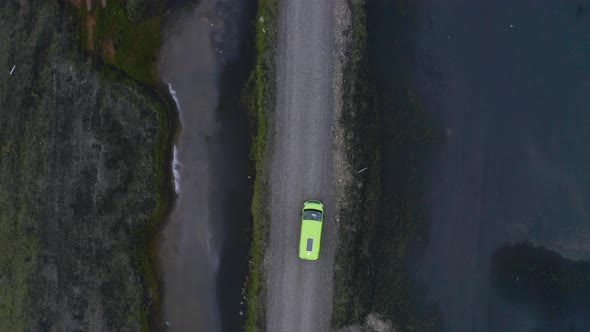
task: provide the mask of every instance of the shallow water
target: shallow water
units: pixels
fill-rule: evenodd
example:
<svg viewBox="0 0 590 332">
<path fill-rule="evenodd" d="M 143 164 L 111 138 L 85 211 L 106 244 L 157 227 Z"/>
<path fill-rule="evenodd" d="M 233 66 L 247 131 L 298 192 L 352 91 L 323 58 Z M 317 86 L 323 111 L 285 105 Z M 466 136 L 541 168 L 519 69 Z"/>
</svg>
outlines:
<svg viewBox="0 0 590 332">
<path fill-rule="evenodd" d="M 587 37 L 590 30 L 589 4 L 575 1 L 516 1 L 423 0 L 410 3 L 404 16 L 397 7 L 381 1 L 372 1 L 369 36 L 379 68 L 378 81 L 392 89 L 413 88 L 445 137 L 434 153 L 424 158 L 423 189 L 430 227 L 429 242 L 411 266 L 419 300 L 424 308 L 433 303 L 441 315 L 441 330 L 446 331 L 590 331 L 590 320 L 578 314 L 585 304 L 567 297 L 535 296 L 550 289 L 542 281 L 531 291 L 526 284 L 516 296 L 506 296 L 507 283 L 496 283 L 491 258 L 509 243 L 531 243 L 561 255 L 563 260 L 590 260 L 590 130 L 590 44 Z M 533 251 L 527 258 L 538 256 L 537 265 L 545 268 L 551 264 L 544 251 Z M 561 306 L 559 315 L 539 315 L 537 309 Z M 502 269 L 500 279 L 518 278 L 511 269 Z M 519 255 L 522 248 L 514 247 L 511 255 Z"/>
<path fill-rule="evenodd" d="M 252 38 L 248 24 L 255 4 L 236 0 L 217 0 L 213 1 L 200 1 L 198 6 L 179 6 L 169 14 L 159 66 L 161 74 L 178 106 L 182 129 L 174 150 L 174 173 L 177 201 L 163 232 L 160 254 L 163 272 L 163 322 L 169 331 L 234 331 L 240 328 L 242 321 L 241 289 L 247 265 L 247 229 L 250 224 L 249 202 L 251 165 L 248 157 L 249 141 L 247 114 L 240 103 L 241 86 L 251 68 L 252 56 L 248 43 Z"/>
</svg>

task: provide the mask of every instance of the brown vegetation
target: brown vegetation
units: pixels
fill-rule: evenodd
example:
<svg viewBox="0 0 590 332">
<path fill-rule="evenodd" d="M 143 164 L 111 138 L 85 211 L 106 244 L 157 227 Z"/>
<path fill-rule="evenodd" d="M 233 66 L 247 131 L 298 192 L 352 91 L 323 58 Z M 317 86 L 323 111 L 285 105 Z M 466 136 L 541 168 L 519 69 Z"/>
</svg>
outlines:
<svg viewBox="0 0 590 332">
<path fill-rule="evenodd" d="M 94 39 L 96 24 L 96 20 L 94 16 L 90 15 L 88 15 L 86 19 L 87 40 L 87 50 L 92 51 L 94 50 Z"/>
<path fill-rule="evenodd" d="M 113 62 L 115 58 L 115 50 L 114 45 L 112 39 L 108 39 L 103 42 L 103 49 L 106 55 L 106 58 L 110 61 L 108 62 Z"/>
<path fill-rule="evenodd" d="M 81 0 L 70 0 L 70 1 L 75 8 L 79 9 L 81 4 Z"/>
</svg>

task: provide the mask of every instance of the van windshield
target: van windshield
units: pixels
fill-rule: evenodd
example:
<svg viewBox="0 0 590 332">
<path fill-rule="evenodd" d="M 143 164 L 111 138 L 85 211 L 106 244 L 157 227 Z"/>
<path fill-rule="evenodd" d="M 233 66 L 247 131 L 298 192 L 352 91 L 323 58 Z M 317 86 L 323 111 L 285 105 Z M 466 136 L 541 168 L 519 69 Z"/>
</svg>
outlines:
<svg viewBox="0 0 590 332">
<path fill-rule="evenodd" d="M 303 218 L 304 220 L 308 220 L 321 221 L 322 219 L 322 212 L 317 210 L 309 209 L 305 210 L 304 209 Z"/>
</svg>

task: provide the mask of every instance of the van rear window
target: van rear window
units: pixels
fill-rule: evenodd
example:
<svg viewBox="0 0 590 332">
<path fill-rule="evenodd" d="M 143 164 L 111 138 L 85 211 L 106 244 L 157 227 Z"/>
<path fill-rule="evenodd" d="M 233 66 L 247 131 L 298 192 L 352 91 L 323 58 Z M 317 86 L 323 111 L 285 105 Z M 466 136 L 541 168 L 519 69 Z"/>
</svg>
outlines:
<svg viewBox="0 0 590 332">
<path fill-rule="evenodd" d="M 313 240 L 312 238 L 308 238 L 307 240 L 307 244 L 306 249 L 308 252 L 311 252 L 313 247 Z"/>
</svg>

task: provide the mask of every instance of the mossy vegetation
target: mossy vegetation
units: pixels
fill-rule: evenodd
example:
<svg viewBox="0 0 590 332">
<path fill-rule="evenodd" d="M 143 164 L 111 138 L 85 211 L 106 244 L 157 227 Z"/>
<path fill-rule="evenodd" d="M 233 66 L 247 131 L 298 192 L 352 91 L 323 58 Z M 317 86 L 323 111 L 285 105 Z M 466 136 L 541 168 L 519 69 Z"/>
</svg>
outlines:
<svg viewBox="0 0 590 332">
<path fill-rule="evenodd" d="M 405 267 L 409 247 L 419 242 L 425 233 L 426 225 L 422 212 L 416 172 L 420 152 L 437 140 L 427 114 L 423 111 L 415 94 L 409 89 L 400 94 L 389 91 L 379 91 L 368 75 L 366 12 L 365 3 L 349 0 L 348 5 L 352 12 L 352 24 L 348 32 L 349 44 L 348 58 L 344 68 L 343 105 L 341 124 L 347 132 L 345 142 L 348 161 L 354 171 L 368 167 L 367 171 L 356 175 L 346 190 L 345 202 L 342 208 L 334 277 L 335 282 L 333 324 L 338 328 L 350 325 L 362 325 L 369 314 L 373 314 L 393 327 L 405 331 L 430 331 L 434 329 L 434 319 L 420 316 L 412 299 L 410 282 Z M 385 160 L 389 160 L 388 169 L 384 169 Z"/>
<path fill-rule="evenodd" d="M 253 219 L 252 234 L 250 252 L 249 271 L 245 289 L 246 293 L 247 307 L 245 326 L 245 331 L 253 331 L 264 330 L 265 319 L 264 294 L 263 250 L 268 238 L 268 212 L 264 206 L 262 199 L 267 191 L 267 178 L 264 168 L 264 157 L 267 150 L 267 141 L 271 115 L 275 104 L 275 59 L 278 23 L 278 0 L 259 0 L 256 18 L 256 61 L 255 68 L 246 85 L 243 99 L 250 111 L 253 137 L 251 156 L 255 164 L 255 178 L 251 210 Z"/>
<path fill-rule="evenodd" d="M 157 71 L 157 57 L 161 44 L 161 23 L 165 2 L 152 0 L 135 0 L 129 1 L 113 0 L 108 2 L 105 8 L 96 1 L 91 11 L 87 11 L 83 4 L 78 13 L 69 19 L 76 24 L 77 40 L 82 41 L 81 45 L 84 52 L 89 53 L 100 63 L 104 63 L 102 73 L 106 80 L 117 80 L 121 75 L 120 70 L 129 76 L 128 84 L 136 84 L 132 79 L 147 85 L 145 93 L 161 101 L 158 116 L 158 122 L 160 126 L 159 139 L 161 143 L 156 147 L 153 168 L 156 179 L 155 193 L 157 197 L 149 221 L 132 237 L 138 242 L 134 254 L 138 270 L 142 274 L 145 290 L 145 298 L 149 305 L 142 309 L 142 330 L 149 330 L 151 326 L 159 326 L 160 286 L 156 238 L 159 227 L 170 211 L 173 198 L 173 189 L 169 180 L 172 143 L 179 133 L 180 127 L 176 118 L 171 111 L 175 108 L 166 91 L 159 83 Z M 88 23 L 93 21 L 94 29 Z M 92 48 L 87 42 L 92 41 Z"/>
<path fill-rule="evenodd" d="M 10 47 L 0 48 L 0 65 L 9 69 L 16 64 L 14 75 L 0 74 L 0 250 L 4 253 L 0 259 L 0 331 L 56 330 L 148 330 L 151 318 L 157 317 L 158 292 L 155 261 L 150 250 L 158 225 L 168 210 L 173 191 L 169 161 L 171 153 L 170 139 L 176 125 L 170 101 L 146 76 L 134 76 L 133 71 L 81 56 L 80 47 L 88 44 L 83 23 L 85 13 L 69 3 L 34 1 L 7 1 L 0 5 L 0 42 Z"/>
<path fill-rule="evenodd" d="M 87 11 L 84 3 L 77 11 L 77 21 L 80 25 L 78 29 L 80 44 L 85 52 L 89 52 L 104 62 L 113 66 L 123 71 L 133 78 L 143 83 L 155 84 L 159 81 L 156 68 L 157 57 L 161 44 L 161 22 L 164 9 L 164 1 L 150 0 L 109 0 L 105 8 L 97 1 L 93 1 L 94 4 L 91 11 Z"/>
<path fill-rule="evenodd" d="M 171 163 L 173 144 L 179 123 L 176 113 L 171 111 L 175 107 L 169 95 L 165 94 L 165 90 L 162 86 L 159 90 L 145 91 L 146 95 L 151 95 L 157 106 L 157 118 L 159 129 L 157 139 L 158 143 L 153 151 L 154 158 L 152 166 L 155 185 L 153 195 L 155 195 L 155 205 L 152 209 L 149 219 L 142 227 L 138 228 L 134 238 L 138 243 L 134 253 L 134 258 L 139 264 L 138 270 L 142 277 L 144 289 L 144 305 L 141 313 L 142 331 L 149 331 L 160 325 L 161 291 L 161 276 L 158 258 L 158 234 L 165 220 L 172 209 L 172 205 L 175 198 L 173 183 L 171 179 L 172 169 Z"/>
</svg>

